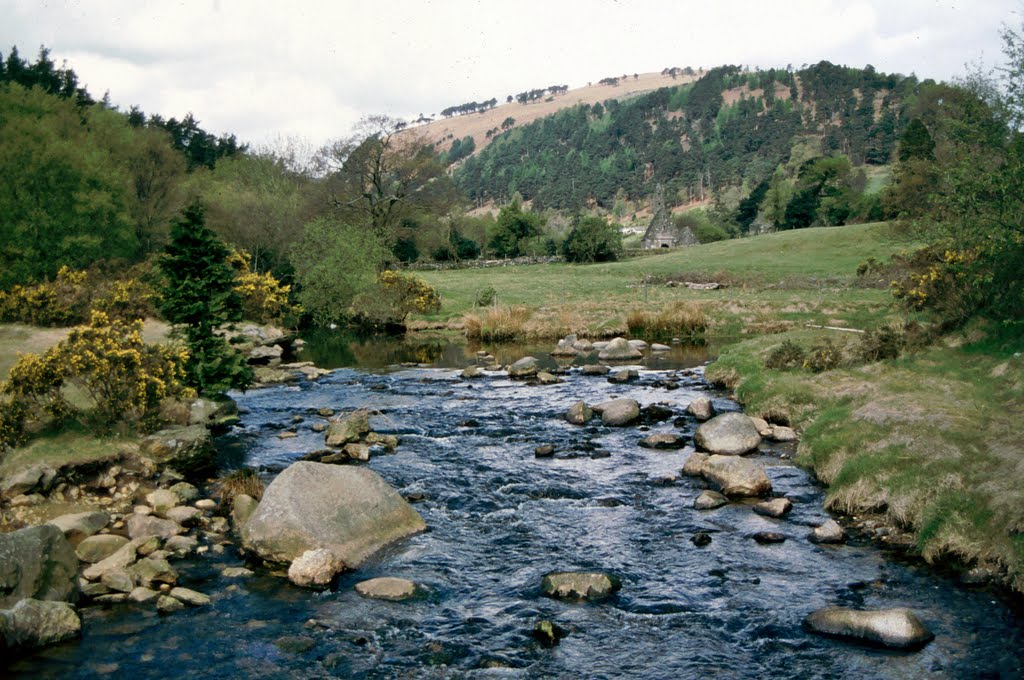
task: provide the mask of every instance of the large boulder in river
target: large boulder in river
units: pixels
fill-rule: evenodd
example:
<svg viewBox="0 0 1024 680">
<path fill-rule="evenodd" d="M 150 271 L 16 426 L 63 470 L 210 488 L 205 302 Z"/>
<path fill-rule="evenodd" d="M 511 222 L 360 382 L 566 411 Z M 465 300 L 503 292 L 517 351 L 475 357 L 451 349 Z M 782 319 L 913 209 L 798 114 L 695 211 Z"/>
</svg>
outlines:
<svg viewBox="0 0 1024 680">
<path fill-rule="evenodd" d="M 771 492 L 772 486 L 762 465 L 750 460 L 734 456 L 710 455 L 701 467 L 701 474 L 710 482 L 718 487 L 726 497 L 753 497 L 762 496 Z"/>
<path fill-rule="evenodd" d="M 712 401 L 707 397 L 698 397 L 687 406 L 686 411 L 700 421 L 706 421 L 712 418 L 714 414 L 714 409 Z"/>
<path fill-rule="evenodd" d="M 78 560 L 72 547 L 58 527 L 49 524 L 31 527 L 0 535 L 0 607 L 7 608 L 26 598 L 50 601 L 76 601 L 78 594 L 77 580 Z"/>
<path fill-rule="evenodd" d="M 629 425 L 639 419 L 640 415 L 640 408 L 637 400 L 622 398 L 624 399 L 616 399 L 604 402 L 593 407 L 594 411 L 600 413 L 603 424 L 607 426 L 620 427 Z"/>
<path fill-rule="evenodd" d="M 623 338 L 617 336 L 607 344 L 599 353 L 599 359 L 609 361 L 621 361 L 638 359 L 643 357 L 643 353 Z"/>
<path fill-rule="evenodd" d="M 566 422 L 576 425 L 585 425 L 593 416 L 593 410 L 582 400 L 573 404 L 568 410 L 565 415 Z"/>
<path fill-rule="evenodd" d="M 694 440 L 697 447 L 713 454 L 726 455 L 741 455 L 756 449 L 761 442 L 761 438 L 749 417 L 740 413 L 732 412 L 719 415 L 704 423 L 697 429 Z"/>
<path fill-rule="evenodd" d="M 183 474 L 194 477 L 213 469 L 216 462 L 216 455 L 210 431 L 203 425 L 168 427 L 143 439 L 140 450 L 142 454 L 150 458 L 156 463 L 169 466 Z"/>
<path fill-rule="evenodd" d="M 75 609 L 66 602 L 43 601 L 34 599 L 23 599 L 10 609 L 0 610 L 0 648 L 8 649 L 41 647 L 76 637 L 81 634 L 81 621 Z"/>
<path fill-rule="evenodd" d="M 809 614 L 803 621 L 804 628 L 809 631 L 820 634 L 851 639 L 898 649 L 916 649 L 930 642 L 934 637 L 933 633 L 925 626 L 911 610 L 903 608 L 867 611 L 840 607 L 827 607 Z"/>
<path fill-rule="evenodd" d="M 539 369 L 538 360 L 534 357 L 523 357 L 508 367 L 508 374 L 510 378 L 521 379 L 532 377 L 536 375 Z"/>
<path fill-rule="evenodd" d="M 309 462 L 296 462 L 283 471 L 267 488 L 255 512 L 241 528 L 242 546 L 268 560 L 290 563 L 307 551 L 322 548 L 329 550 L 351 568 L 358 567 L 373 553 L 392 542 L 425 530 L 425 522 L 396 490 L 372 470 L 364 467 L 327 465 Z"/>
</svg>

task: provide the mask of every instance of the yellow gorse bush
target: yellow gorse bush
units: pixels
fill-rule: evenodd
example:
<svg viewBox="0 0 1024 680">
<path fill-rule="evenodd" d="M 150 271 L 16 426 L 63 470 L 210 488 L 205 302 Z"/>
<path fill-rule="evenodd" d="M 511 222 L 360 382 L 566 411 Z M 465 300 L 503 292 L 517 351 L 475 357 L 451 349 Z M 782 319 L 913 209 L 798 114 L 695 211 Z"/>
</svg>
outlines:
<svg viewBox="0 0 1024 680">
<path fill-rule="evenodd" d="M 89 274 L 85 271 L 75 271 L 64 265 L 58 271 L 55 279 L 32 286 L 23 286 L 17 285 L 6 291 L 0 291 L 0 321 L 29 323 L 35 325 L 60 326 L 81 321 L 88 307 L 90 294 L 89 287 Z"/>
<path fill-rule="evenodd" d="M 263 323 L 267 323 L 299 311 L 289 303 L 290 286 L 284 285 L 269 272 L 260 274 L 251 270 L 251 255 L 243 250 L 235 250 L 228 258 L 228 264 L 235 270 L 234 289 L 242 299 L 243 315 L 246 319 Z"/>
<path fill-rule="evenodd" d="M 101 432 L 120 422 L 147 429 L 157 424 L 160 401 L 166 397 L 191 396 L 183 384 L 188 354 L 184 347 L 177 345 L 148 345 L 141 339 L 142 322 L 138 320 L 128 322 L 111 318 L 104 312 L 92 311 L 89 324 L 74 328 L 66 339 L 41 354 L 21 354 L 2 389 L 12 402 L 29 412 L 46 413 L 59 421 L 73 417 Z M 88 405 L 76 408 L 67 401 L 66 392 L 69 386 L 77 387 L 87 398 Z"/>
</svg>

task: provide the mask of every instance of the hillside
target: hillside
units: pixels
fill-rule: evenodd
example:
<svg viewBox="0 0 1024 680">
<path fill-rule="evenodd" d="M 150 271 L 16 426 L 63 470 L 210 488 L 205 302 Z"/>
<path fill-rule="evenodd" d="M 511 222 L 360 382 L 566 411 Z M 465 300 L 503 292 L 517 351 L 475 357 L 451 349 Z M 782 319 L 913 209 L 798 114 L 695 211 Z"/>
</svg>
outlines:
<svg viewBox="0 0 1024 680">
<path fill-rule="evenodd" d="M 472 113 L 437 119 L 432 122 L 409 128 L 434 144 L 439 151 L 444 152 L 451 148 L 453 142 L 469 136 L 473 138 L 477 150 L 485 148 L 493 138 L 486 135 L 488 130 L 501 129 L 501 123 L 511 116 L 515 121 L 516 126 L 524 125 L 556 113 L 564 109 L 583 104 L 590 105 L 610 99 L 622 99 L 667 87 L 672 87 L 697 80 L 701 73 L 694 75 L 679 74 L 674 77 L 666 73 L 644 73 L 619 79 L 616 85 L 594 83 L 527 103 L 504 103 L 478 113 Z"/>
<path fill-rule="evenodd" d="M 889 164 L 898 139 L 908 121 L 907 106 L 919 85 L 916 79 L 821 63 L 798 71 L 778 70 L 746 72 L 735 66 L 716 67 L 696 78 L 625 98 L 605 97 L 604 103 L 579 103 L 524 125 L 518 120 L 511 130 L 494 135 L 492 143 L 480 148 L 456 169 L 458 186 L 477 204 L 508 201 L 515 193 L 537 206 L 577 212 L 585 206 L 613 210 L 616 202 L 648 197 L 659 183 L 665 187 L 671 204 L 702 201 L 735 187 L 748 194 L 786 164 L 786 177 L 795 179 L 805 161 L 820 157 L 845 156 L 853 169 Z"/>
</svg>

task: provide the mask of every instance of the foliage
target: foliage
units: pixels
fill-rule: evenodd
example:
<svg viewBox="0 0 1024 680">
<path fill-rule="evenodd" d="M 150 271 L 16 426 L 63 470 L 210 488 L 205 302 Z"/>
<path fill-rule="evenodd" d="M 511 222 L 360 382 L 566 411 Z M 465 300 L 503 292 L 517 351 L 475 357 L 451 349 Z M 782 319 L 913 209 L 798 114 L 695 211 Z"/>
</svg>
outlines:
<svg viewBox="0 0 1024 680">
<path fill-rule="evenodd" d="M 690 228 L 698 240 L 702 244 L 715 242 L 730 238 L 729 232 L 721 226 L 713 222 L 705 210 L 695 209 L 677 215 L 672 219 L 678 229 Z"/>
<path fill-rule="evenodd" d="M 865 362 L 874 362 L 889 359 L 894 359 L 898 357 L 906 346 L 907 342 L 906 334 L 902 325 L 894 324 L 886 324 L 874 328 L 868 329 L 863 335 L 857 350 L 858 357 Z"/>
<path fill-rule="evenodd" d="M 298 286 L 297 297 L 304 310 L 311 315 L 315 323 L 326 326 L 332 323 L 343 323 L 348 319 L 353 300 L 375 284 L 378 274 L 390 257 L 390 252 L 376 233 L 372 230 L 341 222 L 332 217 L 320 217 L 305 224 L 302 240 L 294 245 L 290 253 L 290 259 Z"/>
<path fill-rule="evenodd" d="M 406 275 L 393 270 L 386 270 L 379 275 L 374 287 L 357 295 L 353 301 L 351 311 L 352 317 L 361 325 L 372 327 L 401 326 L 408 314 L 415 312 L 423 314 L 435 312 L 440 309 L 440 298 L 436 290 L 419 277 Z"/>
<path fill-rule="evenodd" d="M 479 245 L 475 240 L 464 237 L 457 229 L 451 228 L 447 242 L 434 249 L 431 254 L 433 259 L 439 261 L 456 261 L 471 260 L 479 258 L 481 250 Z"/>
<path fill-rule="evenodd" d="M 419 249 L 416 242 L 416 239 L 410 236 L 404 236 L 397 239 L 391 249 L 392 254 L 399 262 L 406 263 L 415 262 L 419 257 Z"/>
<path fill-rule="evenodd" d="M 227 261 L 234 271 L 234 281 L 233 290 L 240 297 L 243 318 L 261 323 L 267 323 L 280 320 L 296 311 L 289 302 L 290 286 L 283 284 L 269 272 L 259 274 L 251 269 L 252 256 L 246 251 L 235 248 L 230 254 Z"/>
<path fill-rule="evenodd" d="M 90 305 L 91 291 L 88 272 L 82 271 L 75 271 L 64 265 L 58 271 L 54 281 L 26 287 L 16 285 L 7 291 L 0 291 L 0 322 L 19 322 L 43 326 L 65 326 L 82 322 L 85 318 Z"/>
<path fill-rule="evenodd" d="M 151 314 L 151 303 L 155 293 L 148 284 L 139 278 L 131 278 L 116 280 L 111 283 L 105 293 L 95 298 L 92 304 L 92 309 L 102 312 L 110 318 L 118 321 L 127 322 L 145 318 Z"/>
<path fill-rule="evenodd" d="M 487 307 L 493 305 L 497 298 L 497 291 L 493 286 L 489 286 L 481 290 L 480 290 L 476 297 L 474 304 L 475 307 Z"/>
<path fill-rule="evenodd" d="M 764 365 L 765 368 L 777 370 L 790 370 L 803 367 L 806 360 L 806 351 L 799 345 L 791 340 L 785 340 L 782 344 L 772 349 L 765 360 Z"/>
<path fill-rule="evenodd" d="M 240 320 L 242 308 L 241 300 L 235 289 L 235 275 L 227 260 L 231 250 L 205 226 L 203 205 L 193 201 L 172 225 L 170 240 L 160 261 L 160 267 L 166 278 L 159 309 L 165 317 L 184 337 L 188 347 L 187 382 L 202 394 L 215 394 L 231 389 L 245 389 L 252 381 L 252 372 L 239 352 L 231 348 L 217 332 L 223 325 Z"/>
<path fill-rule="evenodd" d="M 933 245 L 918 251 L 908 258 L 906 274 L 891 283 L 893 296 L 911 311 L 929 310 L 934 312 L 943 323 L 952 326 L 959 325 L 976 311 L 976 299 L 970 283 L 974 276 L 972 272 L 977 256 L 977 251 L 956 251 L 944 249 L 941 245 Z"/>
<path fill-rule="evenodd" d="M 514 258 L 523 254 L 526 241 L 540 235 L 543 224 L 542 218 L 535 213 L 522 210 L 519 202 L 513 202 L 501 209 L 497 218 L 496 228 L 488 244 L 493 255 L 500 258 Z"/>
<path fill-rule="evenodd" d="M 216 496 L 224 506 L 230 507 L 235 497 L 243 494 L 249 496 L 257 501 L 261 500 L 266 486 L 255 469 L 249 468 L 241 468 L 217 480 L 214 484 Z"/>
<path fill-rule="evenodd" d="M 605 219 L 598 217 L 583 217 L 579 218 L 562 245 L 563 254 L 567 262 L 597 262 L 616 261 L 621 255 L 623 250 L 621 230 L 617 225 L 609 224 Z"/>
<path fill-rule="evenodd" d="M 148 429 L 157 425 L 160 400 L 184 394 L 188 353 L 183 347 L 172 345 L 147 345 L 141 338 L 142 322 L 113 320 L 101 312 L 93 312 L 88 325 L 74 328 L 67 338 L 41 354 L 21 354 L 2 389 L 16 407 L 36 413 L 46 413 L 60 422 L 74 417 L 100 433 L 121 422 Z M 65 398 L 65 388 L 72 384 L 88 397 L 88 408 L 76 408 Z M 13 417 L 8 415 L 5 425 L 10 429 Z"/>
<path fill-rule="evenodd" d="M 477 313 L 466 314 L 463 318 L 465 334 L 468 339 L 486 342 L 504 342 L 527 338 L 526 324 L 532 316 L 532 311 L 527 307 L 520 305 L 509 306 L 493 305 Z"/>
<path fill-rule="evenodd" d="M 842 351 L 830 338 L 823 338 L 817 342 L 811 347 L 803 366 L 815 373 L 819 373 L 837 368 L 842 364 Z"/>
</svg>

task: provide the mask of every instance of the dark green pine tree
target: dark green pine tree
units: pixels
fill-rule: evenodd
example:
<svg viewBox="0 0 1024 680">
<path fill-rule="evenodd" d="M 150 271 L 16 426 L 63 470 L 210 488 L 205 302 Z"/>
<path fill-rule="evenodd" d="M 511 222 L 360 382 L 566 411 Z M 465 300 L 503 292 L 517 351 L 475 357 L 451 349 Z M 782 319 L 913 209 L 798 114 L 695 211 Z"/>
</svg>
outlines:
<svg viewBox="0 0 1024 680">
<path fill-rule="evenodd" d="M 241 300 L 233 288 L 233 271 L 226 261 L 230 249 L 205 225 L 203 206 L 197 200 L 183 210 L 181 216 L 173 222 L 168 245 L 159 263 L 166 279 L 159 308 L 167 320 L 177 326 L 189 348 L 188 377 L 190 384 L 202 394 L 219 394 L 231 389 L 245 389 L 251 383 L 253 375 L 242 354 L 231 347 L 216 331 L 224 325 L 241 320 Z"/>
<path fill-rule="evenodd" d="M 899 150 L 899 160 L 903 162 L 913 159 L 934 160 L 934 153 L 935 143 L 926 126 L 919 118 L 915 118 L 910 121 L 900 141 Z"/>
</svg>

